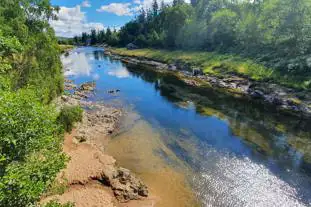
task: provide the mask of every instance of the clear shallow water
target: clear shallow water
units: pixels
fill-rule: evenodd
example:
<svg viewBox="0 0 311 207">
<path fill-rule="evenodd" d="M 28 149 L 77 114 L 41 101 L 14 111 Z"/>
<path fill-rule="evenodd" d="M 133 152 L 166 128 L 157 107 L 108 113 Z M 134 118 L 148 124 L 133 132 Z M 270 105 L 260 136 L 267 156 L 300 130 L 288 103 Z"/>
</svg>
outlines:
<svg viewBox="0 0 311 207">
<path fill-rule="evenodd" d="M 152 156 L 158 157 L 165 163 L 183 172 L 192 185 L 193 189 L 203 206 L 311 206 L 311 143 L 310 122 L 298 120 L 280 115 L 274 110 L 243 100 L 235 99 L 219 92 L 207 89 L 196 89 L 187 86 L 172 74 L 166 73 L 158 73 L 148 69 L 135 66 L 126 65 L 117 60 L 113 60 L 104 56 L 102 48 L 77 48 L 67 57 L 63 57 L 64 66 L 71 70 L 64 73 L 78 84 L 92 80 L 96 80 L 96 94 L 90 99 L 124 107 L 137 118 L 124 122 L 120 134 L 115 137 L 121 148 L 121 139 L 127 139 L 122 149 L 127 145 L 130 138 L 124 138 L 124 134 L 130 133 L 132 137 L 144 137 L 153 141 L 147 143 L 143 142 L 138 150 L 146 149 L 153 151 Z M 120 157 L 123 162 L 144 177 L 144 173 L 140 169 L 151 167 L 150 162 L 144 162 L 145 154 L 135 153 L 137 160 L 133 161 Z M 106 92 L 111 89 L 120 89 L 120 93 L 113 95 Z M 146 130 L 147 134 L 140 133 L 151 126 L 153 134 Z M 130 157 L 133 151 L 122 150 Z M 135 131 L 137 121 L 142 127 Z M 138 138 L 131 141 L 140 143 Z M 116 152 L 117 146 L 112 151 Z"/>
</svg>

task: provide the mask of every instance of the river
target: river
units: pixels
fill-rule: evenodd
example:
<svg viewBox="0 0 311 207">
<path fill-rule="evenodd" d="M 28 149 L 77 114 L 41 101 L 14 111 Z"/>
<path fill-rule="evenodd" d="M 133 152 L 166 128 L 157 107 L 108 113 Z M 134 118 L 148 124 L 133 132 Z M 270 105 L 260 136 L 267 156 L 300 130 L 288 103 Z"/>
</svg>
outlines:
<svg viewBox="0 0 311 207">
<path fill-rule="evenodd" d="M 303 121 L 280 114 L 273 108 L 254 103 L 248 100 L 239 99 L 210 89 L 201 89 L 188 86 L 171 73 L 158 72 L 141 66 L 125 65 L 118 60 L 114 60 L 104 55 L 103 49 L 90 47 L 75 48 L 68 56 L 61 57 L 64 67 L 70 70 L 64 73 L 77 84 L 92 80 L 96 80 L 96 91 L 91 100 L 123 108 L 126 114 L 117 133 L 113 136 L 106 150 L 110 154 L 114 156 L 119 164 L 133 171 L 146 182 L 152 193 L 159 198 L 156 206 L 287 206 L 311 206 L 311 126 L 309 121 Z M 107 93 L 113 89 L 120 89 L 118 93 Z"/>
</svg>

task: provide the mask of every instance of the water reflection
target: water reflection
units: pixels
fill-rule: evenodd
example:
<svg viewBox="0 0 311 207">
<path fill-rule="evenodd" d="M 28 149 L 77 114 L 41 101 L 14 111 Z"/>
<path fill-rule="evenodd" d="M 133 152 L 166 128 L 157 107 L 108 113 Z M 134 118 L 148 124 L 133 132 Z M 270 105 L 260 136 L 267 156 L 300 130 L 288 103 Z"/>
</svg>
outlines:
<svg viewBox="0 0 311 207">
<path fill-rule="evenodd" d="M 85 53 L 83 53 L 76 51 L 78 52 L 74 52 L 67 57 L 62 57 L 62 60 L 65 71 L 64 75 L 67 76 L 90 76 L 92 68 L 88 61 L 88 58 L 87 58 Z"/>
<path fill-rule="evenodd" d="M 306 206 L 311 205 L 311 138 L 310 121 L 296 119 L 279 114 L 274 108 L 265 106 L 242 99 L 237 99 L 227 94 L 205 88 L 196 88 L 190 87 L 171 73 L 160 73 L 136 66 L 125 65 L 117 60 L 111 60 L 103 54 L 100 50 L 92 48 L 83 48 L 77 50 L 86 60 L 91 68 L 87 74 L 73 78 L 78 83 L 94 78 L 95 74 L 98 78 L 96 100 L 107 100 L 107 89 L 114 88 L 122 89 L 117 99 L 130 106 L 161 135 L 161 140 L 165 147 L 169 148 L 176 156 L 193 170 L 194 176 L 189 177 L 199 196 L 206 206 Z M 158 149 L 155 153 L 165 159 L 164 149 Z M 64 64 L 77 58 L 72 54 L 64 60 Z M 148 164 L 148 161 L 138 153 L 134 155 Z M 140 128 L 140 133 L 143 133 L 144 128 Z"/>
<path fill-rule="evenodd" d="M 247 143 L 252 146 L 252 149 L 267 156 L 273 156 L 281 160 L 285 159 L 288 160 L 293 159 L 293 163 L 302 162 L 302 156 L 299 156 L 299 161 L 297 161 L 297 154 L 310 157 L 309 152 L 311 141 L 311 130 L 308 126 L 311 124 L 309 120 L 297 120 L 277 113 L 273 108 L 269 109 L 263 109 L 267 106 L 258 105 L 247 100 L 235 99 L 228 95 L 219 93 L 209 89 L 202 89 L 190 87 L 186 85 L 173 75 L 153 72 L 145 69 L 133 68 L 129 66 L 128 69 L 134 76 L 139 77 L 146 81 L 153 83 L 155 88 L 160 91 L 160 95 L 169 101 L 182 106 L 194 107 L 197 113 L 206 116 L 215 116 L 226 122 L 230 129 L 229 136 L 236 136 L 243 139 Z M 307 144 L 307 146 L 299 145 L 291 143 L 303 139 Z M 213 121 L 218 122 L 217 119 Z M 270 112 L 264 112 L 268 110 Z"/>
<path fill-rule="evenodd" d="M 211 117 L 207 119 L 197 116 L 186 124 L 192 131 L 194 138 L 189 140 L 189 134 L 176 136 L 174 141 L 168 144 L 180 158 L 186 161 L 200 173 L 194 179 L 194 186 L 198 187 L 197 191 L 203 199 L 206 205 L 215 206 L 254 206 L 255 202 L 257 206 L 302 206 L 311 204 L 310 180 L 308 167 L 310 164 L 305 157 L 310 157 L 310 151 L 303 148 L 310 149 L 310 137 L 309 121 L 296 120 L 277 113 L 273 108 L 268 109 L 245 100 L 234 99 L 227 95 L 218 93 L 209 89 L 196 89 L 186 85 L 176 77 L 169 74 L 160 74 L 136 66 L 127 68 L 137 77 L 154 84 L 154 86 L 165 99 L 178 105 L 194 107 L 198 114 Z M 291 144 L 294 140 L 305 140 L 308 147 Z M 195 143 L 195 151 L 190 151 L 184 146 Z"/>
<path fill-rule="evenodd" d="M 108 75 L 117 77 L 118 78 L 129 78 L 130 76 L 129 72 L 128 72 L 127 68 L 120 63 L 116 65 L 116 66 L 109 69 L 108 70 Z"/>
</svg>

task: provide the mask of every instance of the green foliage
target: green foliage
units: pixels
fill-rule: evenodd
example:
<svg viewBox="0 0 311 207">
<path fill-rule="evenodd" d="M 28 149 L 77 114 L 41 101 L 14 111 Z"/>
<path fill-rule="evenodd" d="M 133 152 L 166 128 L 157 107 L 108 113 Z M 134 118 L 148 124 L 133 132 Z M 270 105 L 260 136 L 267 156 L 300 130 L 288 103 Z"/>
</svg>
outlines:
<svg viewBox="0 0 311 207">
<path fill-rule="evenodd" d="M 74 43 L 74 39 L 72 38 L 58 37 L 58 44 L 63 45 L 73 45 Z"/>
<path fill-rule="evenodd" d="M 1 79 L 10 79 L 10 88 L 17 89 L 22 88 L 29 85 L 40 88 L 37 93 L 42 97 L 42 101 L 47 103 L 53 99 L 56 95 L 61 93 L 63 89 L 63 82 L 61 68 L 61 63 L 59 57 L 59 50 L 56 38 L 53 29 L 48 25 L 48 20 L 55 18 L 54 12 L 57 8 L 53 9 L 48 0 L 41 1 L 25 0 L 21 1 L 15 0 L 4 0 L 0 2 L 0 59 L 0 73 Z"/>
<path fill-rule="evenodd" d="M 76 35 L 73 39 L 73 42 L 77 45 L 85 45 L 83 46 L 90 45 L 94 45 L 99 44 L 106 43 L 110 45 L 114 45 L 115 46 L 119 44 L 119 35 L 117 31 L 115 30 L 112 31 L 109 27 L 105 30 L 99 31 L 93 30 L 92 29 L 90 34 L 84 32 L 81 37 L 77 36 Z"/>
<path fill-rule="evenodd" d="M 1 167 L 0 176 L 0 206 L 24 206 L 37 200 L 41 194 L 45 191 L 49 183 L 53 181 L 57 172 L 64 167 L 65 156 L 61 152 L 61 137 L 59 128 L 56 121 L 57 115 L 51 106 L 46 106 L 42 104 L 34 91 L 29 89 L 22 89 L 15 92 L 1 92 L 0 107 L 0 114 L 1 118 L 0 131 L 1 136 L 0 143 L 0 154 L 1 158 L 0 163 Z"/>
<path fill-rule="evenodd" d="M 74 46 L 72 45 L 59 45 L 60 54 L 61 53 L 65 53 L 74 48 Z"/>
<path fill-rule="evenodd" d="M 75 206 L 74 203 L 70 203 L 70 202 L 64 204 L 60 204 L 58 201 L 54 200 L 51 201 L 46 204 L 41 206 L 42 207 L 73 207 Z"/>
<path fill-rule="evenodd" d="M 250 1 L 215 0 L 195 0 L 191 1 L 192 6 L 181 0 L 175 0 L 172 5 L 168 5 L 162 4 L 160 9 L 159 9 L 157 0 L 153 0 L 152 9 L 146 10 L 142 9 L 139 15 L 133 20 L 124 25 L 119 32 L 114 33 L 116 41 L 109 41 L 105 38 L 104 42 L 113 46 L 125 46 L 131 42 L 142 48 L 147 47 L 170 49 L 196 50 L 211 51 L 229 55 L 240 56 L 251 59 L 267 68 L 273 68 L 275 73 L 284 80 L 292 82 L 298 81 L 295 85 L 304 88 L 308 88 L 310 84 L 306 84 L 311 76 L 311 28 L 310 24 L 311 20 L 311 0 L 270 0 L 264 1 L 260 0 Z M 270 70 L 265 73 L 270 74 Z M 106 33 L 112 33 L 107 30 Z"/>
<path fill-rule="evenodd" d="M 55 180 L 54 179 L 54 183 L 53 181 L 48 188 L 46 194 L 45 192 L 44 196 L 56 195 L 60 195 L 64 194 L 68 187 L 68 183 L 67 180 L 59 178 Z"/>
<path fill-rule="evenodd" d="M 210 33 L 209 37 L 209 41 L 213 42 L 214 45 L 218 47 L 229 47 L 233 45 L 235 41 L 235 26 L 237 21 L 238 21 L 236 13 L 229 9 L 222 9 L 215 12 L 210 21 L 209 28 Z"/>
<path fill-rule="evenodd" d="M 58 118 L 58 122 L 64 126 L 62 127 L 66 130 L 65 131 L 69 132 L 73 129 L 74 125 L 74 123 L 82 121 L 83 110 L 82 109 L 80 106 L 66 106 L 62 108 Z"/>
<path fill-rule="evenodd" d="M 204 73 L 218 76 L 229 75 L 233 73 L 242 75 L 259 81 L 263 81 L 272 80 L 276 83 L 286 86 L 299 89 L 310 89 L 310 81 L 309 77 L 291 76 L 285 76 L 274 70 L 256 62 L 250 59 L 235 55 L 227 54 L 221 54 L 214 52 L 185 51 L 177 50 L 172 51 L 168 50 L 143 49 L 129 50 L 122 48 L 115 48 L 111 50 L 117 54 L 136 57 L 145 57 L 163 62 L 169 63 L 173 63 L 177 61 L 182 63 L 196 67 L 202 68 Z"/>
<path fill-rule="evenodd" d="M 49 0 L 0 0 L 0 121 L 0 206 L 15 207 L 33 205 L 47 189 L 54 179 L 56 175 L 65 165 L 66 157 L 61 151 L 62 136 L 61 127 L 57 121 L 57 114 L 55 108 L 46 104 L 63 91 L 63 78 L 62 74 L 59 49 L 53 29 L 49 26 L 48 20 L 56 18 L 55 13 L 58 9 L 51 6 Z"/>
</svg>

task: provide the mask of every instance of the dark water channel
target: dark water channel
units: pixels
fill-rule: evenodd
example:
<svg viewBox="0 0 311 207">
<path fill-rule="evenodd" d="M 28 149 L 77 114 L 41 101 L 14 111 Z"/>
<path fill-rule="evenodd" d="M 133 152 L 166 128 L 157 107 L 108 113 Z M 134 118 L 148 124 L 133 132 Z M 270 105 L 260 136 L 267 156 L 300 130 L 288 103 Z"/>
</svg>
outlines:
<svg viewBox="0 0 311 207">
<path fill-rule="evenodd" d="M 86 47 L 74 49 L 67 57 L 62 57 L 64 66 L 70 70 L 64 74 L 79 84 L 86 81 L 95 80 L 97 84 L 95 95 L 90 99 L 123 108 L 129 112 L 119 134 L 114 137 L 112 141 L 111 153 L 125 165 L 148 179 L 142 169 L 154 168 L 159 160 L 169 166 L 184 174 L 192 189 L 203 206 L 311 206 L 311 127 L 310 122 L 304 121 L 278 114 L 275 110 L 244 100 L 237 99 L 219 92 L 208 89 L 200 89 L 187 86 L 172 74 L 166 73 L 159 73 L 143 67 L 125 65 L 118 60 L 113 60 L 103 55 L 103 49 Z M 121 142 L 127 132 L 135 140 Z M 112 94 L 106 93 L 112 89 L 119 89 L 120 93 Z M 124 148 L 122 156 L 119 152 L 122 143 Z M 133 145 L 132 150 L 126 150 L 129 145 Z M 181 206 L 182 200 L 178 204 L 175 206 Z"/>
</svg>

